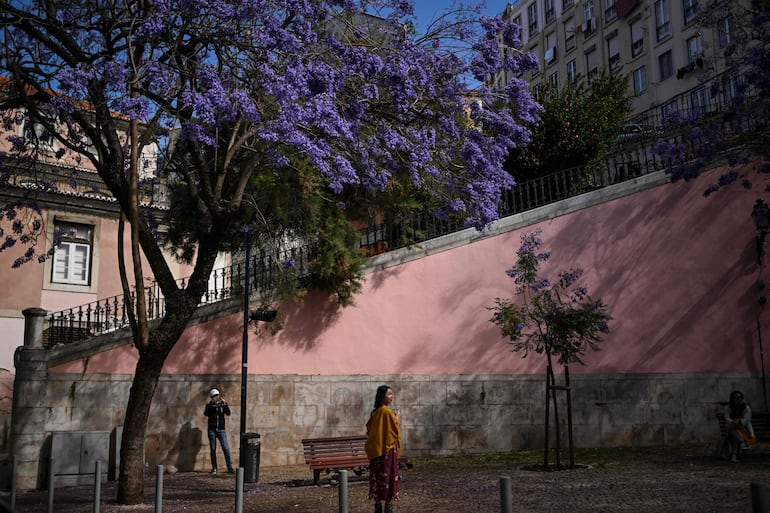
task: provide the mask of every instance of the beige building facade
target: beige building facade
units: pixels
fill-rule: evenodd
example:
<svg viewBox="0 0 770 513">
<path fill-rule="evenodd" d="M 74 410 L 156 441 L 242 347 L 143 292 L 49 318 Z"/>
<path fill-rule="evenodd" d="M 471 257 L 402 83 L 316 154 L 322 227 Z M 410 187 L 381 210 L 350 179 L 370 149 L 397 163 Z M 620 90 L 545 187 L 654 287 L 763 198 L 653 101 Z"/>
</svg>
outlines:
<svg viewBox="0 0 770 513">
<path fill-rule="evenodd" d="M 729 72 L 722 56 L 729 45 L 734 43 L 735 21 L 727 10 L 715 29 L 706 28 L 697 21 L 706 4 L 697 0 L 519 0 L 508 4 L 502 15 L 506 21 L 513 21 L 521 26 L 522 50 L 536 55 L 541 65 L 540 71 L 516 76 L 509 73 L 496 75 L 491 82 L 492 87 L 502 87 L 514 78 L 524 79 L 534 86 L 547 83 L 561 87 L 582 77 L 590 82 L 602 69 L 627 76 L 633 99 L 634 123 L 657 127 L 668 113 L 711 110 L 730 102 L 735 93 L 735 77 Z M 713 80 L 718 80 L 720 87 L 712 88 Z"/>
</svg>

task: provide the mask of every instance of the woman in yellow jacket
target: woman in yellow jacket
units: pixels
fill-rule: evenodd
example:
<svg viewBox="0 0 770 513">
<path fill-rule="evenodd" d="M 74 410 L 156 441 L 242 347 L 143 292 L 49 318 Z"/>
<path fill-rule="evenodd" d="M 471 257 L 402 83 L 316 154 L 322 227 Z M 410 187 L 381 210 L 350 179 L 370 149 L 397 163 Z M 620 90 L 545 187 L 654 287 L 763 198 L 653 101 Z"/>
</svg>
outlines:
<svg viewBox="0 0 770 513">
<path fill-rule="evenodd" d="M 385 384 L 377 388 L 373 412 L 366 424 L 368 438 L 365 445 L 365 449 L 370 462 L 370 475 L 369 498 L 375 500 L 375 513 L 383 513 L 382 502 L 386 503 L 384 513 L 392 513 L 392 502 L 399 498 L 399 478 L 398 459 L 401 449 L 401 440 L 399 420 L 401 412 L 393 412 L 389 406 L 394 400 L 393 390 Z"/>
</svg>

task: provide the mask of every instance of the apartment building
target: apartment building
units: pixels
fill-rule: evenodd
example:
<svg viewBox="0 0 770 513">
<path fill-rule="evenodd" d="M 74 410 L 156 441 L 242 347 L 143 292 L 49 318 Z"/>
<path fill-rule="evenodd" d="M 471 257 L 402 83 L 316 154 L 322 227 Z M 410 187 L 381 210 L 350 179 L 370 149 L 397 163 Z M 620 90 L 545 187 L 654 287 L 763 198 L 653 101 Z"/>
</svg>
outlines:
<svg viewBox="0 0 770 513">
<path fill-rule="evenodd" d="M 522 50 L 536 54 L 541 64 L 541 70 L 522 77 L 533 85 L 548 83 L 560 86 L 581 76 L 590 82 L 602 68 L 628 77 L 637 122 L 656 125 L 668 112 L 706 109 L 729 102 L 735 91 L 735 81 L 721 57 L 725 49 L 733 40 L 733 18 L 726 13 L 716 29 L 707 29 L 696 22 L 704 2 L 697 0 L 519 0 L 508 4 L 502 15 L 505 20 L 517 22 L 522 28 Z M 493 87 L 503 87 L 513 76 L 509 73 L 496 75 L 492 80 Z M 719 88 L 710 88 L 713 79 L 721 82 Z"/>
</svg>

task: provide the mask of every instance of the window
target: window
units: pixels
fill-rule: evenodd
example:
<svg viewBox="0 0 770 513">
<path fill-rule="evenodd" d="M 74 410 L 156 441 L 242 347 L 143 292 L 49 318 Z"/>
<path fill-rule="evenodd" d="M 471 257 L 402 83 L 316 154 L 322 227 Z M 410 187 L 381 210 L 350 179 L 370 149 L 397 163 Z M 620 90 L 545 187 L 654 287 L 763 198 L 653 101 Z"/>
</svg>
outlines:
<svg viewBox="0 0 770 513">
<path fill-rule="evenodd" d="M 643 23 L 641 19 L 637 19 L 637 20 L 630 24 L 631 38 L 631 54 L 633 58 L 641 54 L 644 50 L 644 42 Z"/>
<path fill-rule="evenodd" d="M 667 103 L 666 103 L 661 106 L 661 114 L 663 122 L 667 121 L 668 117 L 678 112 L 678 107 L 677 100 L 673 100 Z"/>
<path fill-rule="evenodd" d="M 659 0 L 655 2 L 656 37 L 658 42 L 659 42 L 671 36 L 670 20 L 669 13 L 668 0 Z"/>
<path fill-rule="evenodd" d="M 584 4 L 584 18 L 585 22 L 583 28 L 584 37 L 588 37 L 596 31 L 596 21 L 594 15 L 594 11 L 593 0 L 587 0 Z"/>
<path fill-rule="evenodd" d="M 647 87 L 646 69 L 644 65 L 634 70 L 633 74 L 634 90 L 634 94 L 638 95 L 645 91 Z"/>
<path fill-rule="evenodd" d="M 605 23 L 615 18 L 617 14 L 616 11 L 616 0 L 606 0 L 606 5 L 604 14 L 605 18 Z"/>
<path fill-rule="evenodd" d="M 718 28 L 718 32 L 719 48 L 725 48 L 733 42 L 732 31 L 732 17 L 726 17 L 718 22 L 717 26 Z"/>
<path fill-rule="evenodd" d="M 587 80 L 589 84 L 595 79 L 598 73 L 598 65 L 597 54 L 595 46 L 593 46 L 588 50 L 586 51 L 585 56 L 586 60 Z"/>
<path fill-rule="evenodd" d="M 547 24 L 551 22 L 555 19 L 555 0 L 544 0 L 545 23 Z"/>
<path fill-rule="evenodd" d="M 694 62 L 697 58 L 701 56 L 702 52 L 702 41 L 700 35 L 696 35 L 686 40 L 687 52 L 687 60 L 688 64 Z"/>
<path fill-rule="evenodd" d="M 571 18 L 565 22 L 565 51 L 569 51 L 574 49 L 576 45 L 575 38 L 575 25 L 574 18 Z"/>
<path fill-rule="evenodd" d="M 692 111 L 702 113 L 706 112 L 709 103 L 709 99 L 708 88 L 702 87 L 690 93 L 690 103 Z"/>
<path fill-rule="evenodd" d="M 670 50 L 658 56 L 659 80 L 661 81 L 665 80 L 673 75 L 673 65 L 672 54 L 671 50 Z"/>
<path fill-rule="evenodd" d="M 47 130 L 43 124 L 32 120 L 28 113 L 24 115 L 23 123 L 20 126 L 20 131 L 18 135 L 24 139 L 29 145 L 37 148 L 38 150 L 46 152 L 57 152 L 59 145 L 54 134 Z M 56 123 L 52 121 L 53 125 Z"/>
<path fill-rule="evenodd" d="M 548 83 L 552 86 L 553 86 L 554 90 L 558 89 L 558 73 L 554 72 L 549 75 L 548 79 Z"/>
<path fill-rule="evenodd" d="M 543 68 L 542 64 L 541 66 L 539 60 L 538 61 L 539 64 L 536 69 L 532 70 L 531 75 L 532 77 L 537 76 Z M 530 51 L 530 53 L 537 57 L 539 59 L 540 56 L 539 50 L 538 46 L 534 46 Z"/>
<path fill-rule="evenodd" d="M 576 82 L 577 78 L 577 66 L 576 59 L 571 59 L 567 64 L 567 77 L 569 82 L 572 83 Z"/>
<path fill-rule="evenodd" d="M 573 6 L 574 4 L 574 0 L 562 0 L 562 10 L 565 10 Z"/>
<path fill-rule="evenodd" d="M 537 3 L 533 3 L 528 6 L 528 21 L 529 35 L 530 37 L 536 34 L 539 30 L 537 13 Z"/>
<path fill-rule="evenodd" d="M 719 91 L 719 97 L 721 105 L 726 106 L 730 105 L 737 96 L 738 94 L 738 88 L 737 81 L 735 76 L 726 75 L 722 77 L 720 90 Z"/>
<path fill-rule="evenodd" d="M 610 71 L 617 69 L 621 66 L 620 45 L 620 41 L 616 31 L 612 31 L 616 33 L 607 40 L 607 45 L 609 60 L 608 62 Z"/>
<path fill-rule="evenodd" d="M 74 223 L 56 221 L 55 226 L 55 239 L 60 242 L 54 251 L 51 282 L 56 283 L 83 285 L 89 285 L 90 281 L 93 238 L 93 226 Z"/>
<path fill-rule="evenodd" d="M 683 10 L 684 24 L 686 25 L 691 23 L 695 20 L 697 16 L 699 11 L 698 0 L 683 0 Z"/>
<path fill-rule="evenodd" d="M 557 56 L 557 50 L 556 33 L 552 32 L 546 36 L 546 41 L 545 60 L 546 64 L 552 63 L 556 60 Z"/>
</svg>

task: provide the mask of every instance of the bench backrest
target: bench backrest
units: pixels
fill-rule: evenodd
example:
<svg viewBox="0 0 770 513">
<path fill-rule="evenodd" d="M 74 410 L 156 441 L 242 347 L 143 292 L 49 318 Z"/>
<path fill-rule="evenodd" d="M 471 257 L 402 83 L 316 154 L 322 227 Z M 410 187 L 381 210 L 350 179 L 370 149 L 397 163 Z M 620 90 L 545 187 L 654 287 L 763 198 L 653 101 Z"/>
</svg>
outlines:
<svg viewBox="0 0 770 513">
<path fill-rule="evenodd" d="M 306 463 L 312 466 L 317 465 L 342 464 L 346 463 L 367 464 L 369 461 L 364 448 L 367 438 L 364 434 L 360 436 L 336 437 L 306 439 L 302 439 L 303 450 Z"/>
<path fill-rule="evenodd" d="M 751 423 L 757 438 L 770 441 L 770 412 L 752 412 Z M 723 413 L 718 413 L 716 416 L 718 420 L 720 429 L 720 434 L 725 437 L 727 433 L 725 418 Z"/>
</svg>

